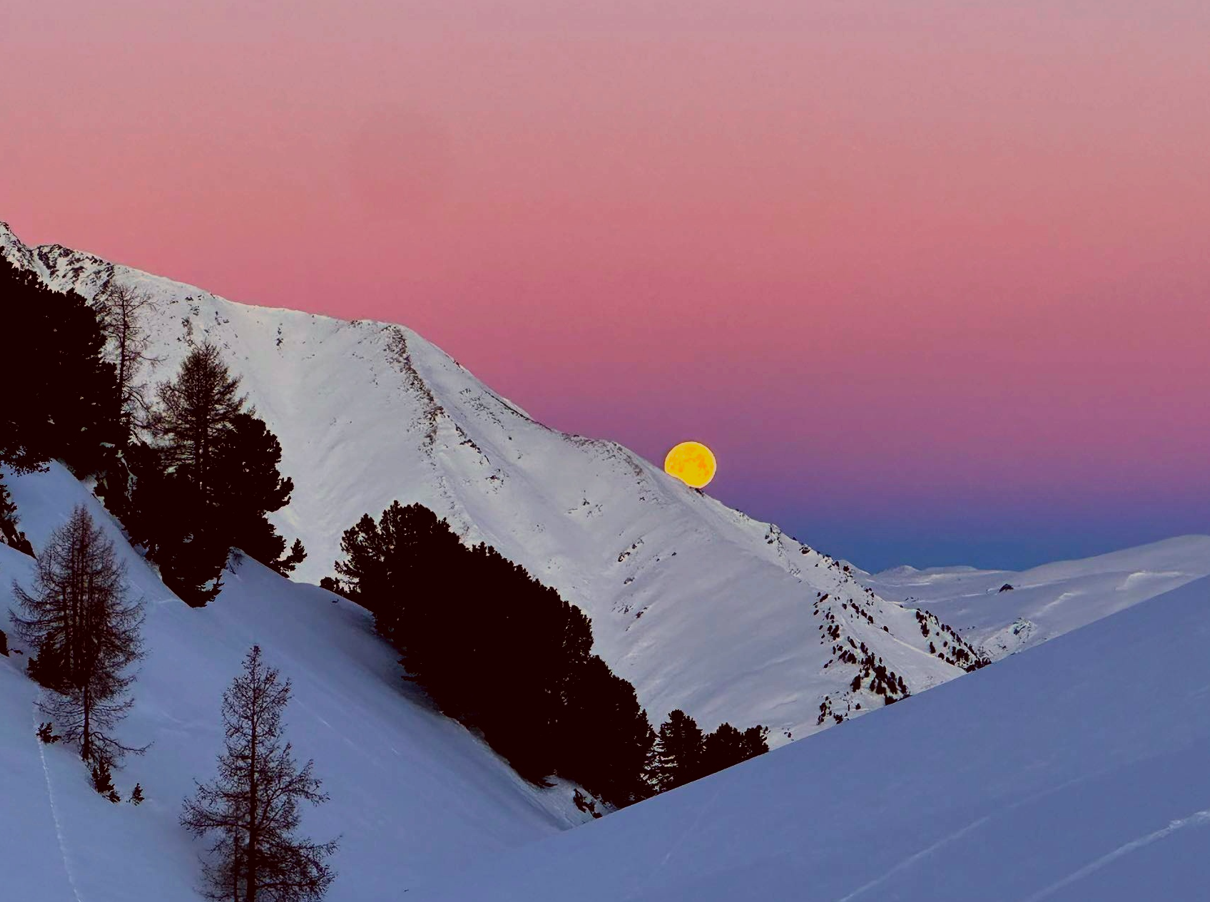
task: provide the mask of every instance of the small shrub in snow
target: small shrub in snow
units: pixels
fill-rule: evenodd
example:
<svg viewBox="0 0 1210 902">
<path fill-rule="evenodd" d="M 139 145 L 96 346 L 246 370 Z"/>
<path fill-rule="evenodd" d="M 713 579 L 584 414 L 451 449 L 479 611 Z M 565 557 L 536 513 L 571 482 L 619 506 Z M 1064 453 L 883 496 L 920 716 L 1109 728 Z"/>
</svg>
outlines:
<svg viewBox="0 0 1210 902">
<path fill-rule="evenodd" d="M 141 788 L 141 784 L 137 783 L 136 784 L 132 791 L 128 801 L 133 805 L 138 806 L 144 801 L 144 796 Z"/>
<path fill-rule="evenodd" d="M 40 741 L 46 744 L 52 744 L 59 741 L 62 738 L 58 735 L 53 733 L 53 724 L 50 722 L 42 722 L 37 731 L 37 735 Z"/>
<path fill-rule="evenodd" d="M 112 802 L 117 804 L 121 800 L 113 784 L 109 763 L 102 759 L 93 764 L 91 771 L 91 775 L 94 789 L 100 794 Z"/>
</svg>

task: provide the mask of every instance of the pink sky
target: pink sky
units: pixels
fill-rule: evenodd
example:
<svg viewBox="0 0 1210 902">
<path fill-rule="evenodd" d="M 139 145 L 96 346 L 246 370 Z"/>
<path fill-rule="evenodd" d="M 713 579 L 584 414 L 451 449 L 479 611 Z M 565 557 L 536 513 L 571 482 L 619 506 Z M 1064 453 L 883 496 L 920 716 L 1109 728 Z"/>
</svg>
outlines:
<svg viewBox="0 0 1210 902">
<path fill-rule="evenodd" d="M 61 242 L 246 301 L 403 322 L 435 341 L 503 393 L 555 427 L 620 440 L 656 461 L 678 439 L 699 438 L 719 453 L 718 496 L 863 563 L 927 558 L 932 548 L 1022 561 L 1210 528 L 1210 6 L 1199 0 L 1041 2 L 701 0 L 382 0 L 206 3 L 185 14 L 158 0 L 50 2 L 0 8 L 0 213 L 27 242 Z M 1005 510 L 1034 543 L 1000 536 Z"/>
</svg>

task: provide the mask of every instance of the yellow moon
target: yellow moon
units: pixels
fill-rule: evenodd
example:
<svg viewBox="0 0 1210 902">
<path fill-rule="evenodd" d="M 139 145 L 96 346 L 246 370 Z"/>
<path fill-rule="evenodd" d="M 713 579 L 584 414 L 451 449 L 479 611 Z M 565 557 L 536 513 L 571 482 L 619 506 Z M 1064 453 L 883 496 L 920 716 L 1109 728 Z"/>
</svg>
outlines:
<svg viewBox="0 0 1210 902">
<path fill-rule="evenodd" d="M 710 449 L 697 441 L 687 441 L 678 444 L 669 451 L 665 459 L 664 468 L 667 473 L 680 479 L 691 487 L 701 488 L 707 485 L 715 475 L 717 467 L 716 459 Z"/>
</svg>

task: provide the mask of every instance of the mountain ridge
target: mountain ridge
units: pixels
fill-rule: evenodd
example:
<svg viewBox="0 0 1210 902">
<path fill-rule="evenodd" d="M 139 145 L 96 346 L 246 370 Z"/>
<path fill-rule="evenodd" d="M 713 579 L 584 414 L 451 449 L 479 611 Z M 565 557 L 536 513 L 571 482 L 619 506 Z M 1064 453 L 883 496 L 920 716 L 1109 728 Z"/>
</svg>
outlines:
<svg viewBox="0 0 1210 902">
<path fill-rule="evenodd" d="M 846 565 L 686 485 L 616 442 L 566 434 L 543 425 L 474 377 L 454 359 L 405 326 L 235 303 L 197 288 L 56 245 L 27 248 L 7 227 L 0 232 L 0 252 L 57 290 L 73 289 L 92 301 L 111 283 L 141 288 L 152 300 L 145 322 L 160 364 L 148 381 L 167 379 L 193 343 L 214 341 L 283 447 L 282 469 L 297 485 L 291 504 L 272 518 L 285 536 L 300 536 L 311 555 L 296 572 L 301 580 L 315 581 L 331 572 L 341 534 L 366 512 L 376 517 L 392 500 L 423 503 L 444 517 L 467 542 L 486 541 L 585 611 L 592 618 L 596 651 L 634 687 L 655 724 L 680 707 L 710 730 L 722 722 L 768 725 L 772 746 L 815 731 L 908 695 L 963 674 L 956 649 L 973 659 L 975 651 L 934 618 L 869 594 Z"/>
</svg>

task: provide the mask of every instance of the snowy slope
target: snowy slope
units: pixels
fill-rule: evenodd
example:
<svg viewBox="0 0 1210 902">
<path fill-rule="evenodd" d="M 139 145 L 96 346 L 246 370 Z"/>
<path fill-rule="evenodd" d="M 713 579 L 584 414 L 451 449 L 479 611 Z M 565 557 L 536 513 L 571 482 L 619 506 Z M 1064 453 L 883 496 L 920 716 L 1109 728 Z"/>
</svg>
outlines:
<svg viewBox="0 0 1210 902">
<path fill-rule="evenodd" d="M 918 570 L 906 566 L 871 575 L 858 572 L 858 579 L 885 598 L 928 608 L 995 659 L 1025 649 L 1210 574 L 1210 536 L 1187 536 L 1082 560 L 1053 563 L 1023 572 L 984 571 L 961 567 Z M 999 591 L 1006 585 L 1014 587 L 1011 591 Z"/>
<path fill-rule="evenodd" d="M 1210 580 L 1201 580 L 845 727 L 789 746 L 565 834 L 536 844 L 408 896 L 418 902 L 721 902 L 782 899 L 798 902 L 930 902 L 977 899 L 981 902 L 1189 902 L 1206 899 L 1210 873 Z"/>
<path fill-rule="evenodd" d="M 142 806 L 113 805 L 93 792 L 75 749 L 43 745 L 35 738 L 37 686 L 23 675 L 23 654 L 0 660 L 0 898 L 61 902 L 196 901 L 197 855 L 203 848 L 176 823 L 182 798 L 191 791 L 193 778 L 211 779 L 222 740 L 219 712 L 221 696 L 253 642 L 262 645 L 268 661 L 294 681 L 294 698 L 286 712 L 287 732 L 302 759 L 311 757 L 332 801 L 305 813 L 304 829 L 319 840 L 343 835 L 335 866 L 341 872 L 328 897 L 332 901 L 394 898 L 421 879 L 459 869 L 472 860 L 546 836 L 587 819 L 574 809 L 568 786 L 539 791 L 520 779 L 479 740 L 405 693 L 393 652 L 373 635 L 364 611 L 315 587 L 291 583 L 249 560 L 226 578 L 226 590 L 205 609 L 190 609 L 174 597 L 123 541 L 99 503 L 57 464 L 47 473 L 7 479 L 35 548 L 82 502 L 116 537 L 136 593 L 149 604 L 145 631 L 148 653 L 135 688 L 136 706 L 118 734 L 129 744 L 155 743 L 143 758 L 130 758 L 114 780 L 124 799 L 137 780 L 148 798 Z M 28 586 L 32 560 L 0 545 L 0 609 L 6 629 L 13 578 Z"/>
<path fill-rule="evenodd" d="M 144 287 L 156 300 L 148 323 L 163 363 L 156 378 L 172 374 L 193 340 L 219 343 L 259 411 L 283 442 L 283 469 L 297 484 L 292 504 L 276 519 L 285 536 L 301 536 L 311 555 L 297 575 L 312 582 L 331 572 L 341 533 L 366 512 L 377 515 L 393 500 L 421 502 L 446 517 L 467 540 L 488 542 L 579 606 L 592 618 L 597 652 L 634 687 L 655 724 L 679 706 L 710 730 L 725 719 L 739 726 L 766 723 L 775 745 L 884 704 L 884 697 L 870 691 L 871 665 L 887 667 L 912 694 L 962 674 L 954 663 L 961 639 L 935 622 L 920 624 L 914 612 L 867 594 L 841 564 L 675 480 L 618 444 L 563 434 L 543 426 L 487 388 L 446 354 L 403 326 L 354 322 L 232 303 L 207 292 L 55 246 L 26 248 L 0 223 L 0 250 L 56 287 L 73 287 L 89 298 L 111 280 Z M 861 690 L 850 691 L 853 678 L 865 672 Z"/>
</svg>

